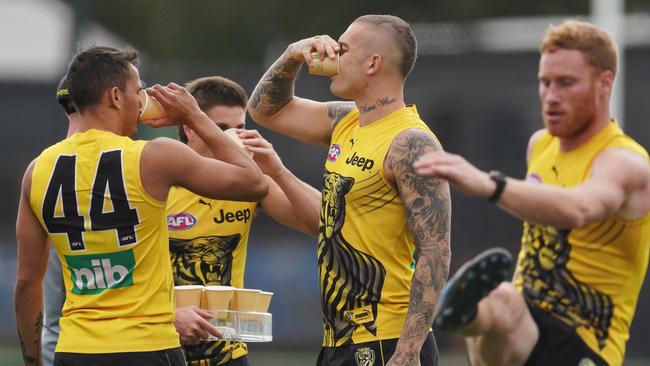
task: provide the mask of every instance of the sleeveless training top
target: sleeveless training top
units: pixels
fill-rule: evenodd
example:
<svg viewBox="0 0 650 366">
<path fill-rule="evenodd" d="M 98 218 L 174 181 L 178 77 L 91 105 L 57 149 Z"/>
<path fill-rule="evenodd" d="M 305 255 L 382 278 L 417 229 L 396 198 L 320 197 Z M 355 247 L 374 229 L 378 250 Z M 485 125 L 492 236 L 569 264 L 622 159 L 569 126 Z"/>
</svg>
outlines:
<svg viewBox="0 0 650 366">
<path fill-rule="evenodd" d="M 589 347 L 611 365 L 621 365 L 640 289 L 647 269 L 650 246 L 650 213 L 636 220 L 630 221 L 614 215 L 583 227 L 569 230 L 559 230 L 554 227 L 525 222 L 521 250 L 519 254 L 515 284 L 528 301 L 572 327 Z M 597 155 L 606 149 L 621 148 L 636 152 L 648 160 L 648 154 L 640 145 L 623 133 L 616 123 L 612 122 L 588 141 L 574 150 L 566 153 L 560 151 L 558 138 L 545 133 L 536 142 L 531 151 L 527 181 L 556 185 L 568 188 L 576 186 L 587 180 L 591 172 L 592 164 Z"/>
<path fill-rule="evenodd" d="M 201 197 L 181 187 L 173 187 L 170 191 L 167 208 L 167 217 L 170 240 L 169 245 L 175 285 L 226 285 L 240 288 L 244 287 L 244 275 L 249 234 L 257 203 L 216 200 Z M 198 345 L 184 347 L 189 363 L 196 360 L 211 359 L 216 366 L 248 354 L 246 344 L 239 342 L 217 341 L 215 342 L 203 342 Z"/>
<path fill-rule="evenodd" d="M 409 304 L 410 286 L 415 264 L 413 239 L 407 224 L 406 212 L 399 194 L 384 177 L 384 159 L 395 137 L 406 129 L 418 129 L 431 132 L 419 116 L 415 107 L 409 106 L 395 111 L 383 118 L 363 127 L 359 125 L 359 111 L 355 109 L 344 117 L 335 127 L 325 166 L 323 185 L 321 215 L 318 239 L 318 258 L 324 329 L 323 346 L 330 347 L 399 337 L 405 320 Z"/>
<path fill-rule="evenodd" d="M 165 202 L 157 201 L 144 191 L 140 177 L 140 157 L 146 142 L 133 140 L 107 131 L 89 130 L 72 136 L 48 148 L 36 159 L 33 172 L 30 199 L 31 206 L 55 247 L 62 265 L 66 291 L 66 299 L 60 321 L 60 337 L 56 348 L 56 352 L 99 353 L 154 351 L 180 346 L 174 326 L 174 300 L 172 275 L 169 263 L 168 241 L 165 216 Z"/>
</svg>

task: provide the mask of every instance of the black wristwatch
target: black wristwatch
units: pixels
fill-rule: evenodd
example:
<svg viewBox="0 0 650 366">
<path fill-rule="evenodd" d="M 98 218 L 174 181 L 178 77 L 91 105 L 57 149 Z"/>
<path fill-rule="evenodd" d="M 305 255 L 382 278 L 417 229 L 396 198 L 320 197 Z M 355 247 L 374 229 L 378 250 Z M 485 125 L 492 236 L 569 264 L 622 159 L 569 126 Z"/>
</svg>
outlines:
<svg viewBox="0 0 650 366">
<path fill-rule="evenodd" d="M 494 170 L 489 172 L 489 177 L 496 183 L 496 187 L 493 193 L 488 199 L 489 202 L 494 203 L 498 202 L 498 201 L 502 195 L 506 185 L 506 175 L 498 171 Z"/>
</svg>

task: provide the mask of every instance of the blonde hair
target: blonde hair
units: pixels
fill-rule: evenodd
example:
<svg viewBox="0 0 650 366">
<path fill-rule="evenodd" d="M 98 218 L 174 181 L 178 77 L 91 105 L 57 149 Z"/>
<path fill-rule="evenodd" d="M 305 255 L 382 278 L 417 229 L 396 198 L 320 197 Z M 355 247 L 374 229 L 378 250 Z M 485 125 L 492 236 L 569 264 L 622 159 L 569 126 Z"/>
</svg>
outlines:
<svg viewBox="0 0 650 366">
<path fill-rule="evenodd" d="M 554 52 L 559 49 L 578 50 L 584 54 L 588 64 L 601 71 L 610 71 L 615 75 L 617 70 L 617 49 L 610 37 L 604 31 L 590 23 L 572 20 L 569 20 L 558 26 L 550 25 L 540 45 L 539 49 L 541 54 Z"/>
</svg>

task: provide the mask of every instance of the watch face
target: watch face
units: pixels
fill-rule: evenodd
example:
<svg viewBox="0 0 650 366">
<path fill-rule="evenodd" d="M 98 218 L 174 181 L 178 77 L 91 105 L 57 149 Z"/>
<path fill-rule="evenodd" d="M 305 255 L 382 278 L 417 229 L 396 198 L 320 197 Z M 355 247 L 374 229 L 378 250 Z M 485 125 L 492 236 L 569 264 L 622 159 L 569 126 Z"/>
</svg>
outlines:
<svg viewBox="0 0 650 366">
<path fill-rule="evenodd" d="M 490 177 L 494 180 L 505 180 L 505 178 L 506 176 L 502 173 L 499 171 L 493 170 L 489 172 Z"/>
</svg>

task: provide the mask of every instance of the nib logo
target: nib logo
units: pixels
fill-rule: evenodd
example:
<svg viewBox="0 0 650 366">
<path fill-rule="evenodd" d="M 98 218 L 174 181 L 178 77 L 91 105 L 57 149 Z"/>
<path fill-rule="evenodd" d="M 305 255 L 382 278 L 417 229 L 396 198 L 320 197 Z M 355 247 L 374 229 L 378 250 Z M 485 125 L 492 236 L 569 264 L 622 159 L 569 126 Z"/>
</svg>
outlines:
<svg viewBox="0 0 650 366">
<path fill-rule="evenodd" d="M 135 261 L 132 249 L 120 252 L 93 254 L 89 255 L 65 256 L 66 261 L 71 272 L 71 279 L 73 283 L 72 293 L 85 295 L 90 294 L 98 294 L 109 289 L 128 287 L 133 284 L 133 280 L 132 273 L 135 266 Z"/>
</svg>

